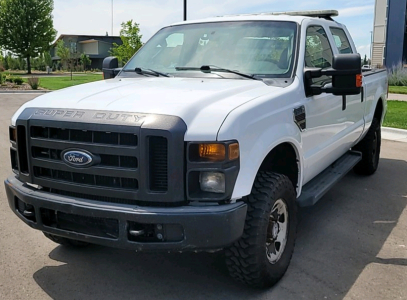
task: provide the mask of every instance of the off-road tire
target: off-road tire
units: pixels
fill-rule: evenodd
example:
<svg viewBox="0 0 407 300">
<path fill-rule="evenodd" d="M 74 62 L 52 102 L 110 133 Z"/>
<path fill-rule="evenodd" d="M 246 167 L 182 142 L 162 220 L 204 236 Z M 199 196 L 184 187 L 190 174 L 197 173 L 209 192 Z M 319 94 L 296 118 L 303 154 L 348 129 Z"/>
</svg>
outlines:
<svg viewBox="0 0 407 300">
<path fill-rule="evenodd" d="M 46 237 L 54 242 L 66 247 L 77 248 L 81 248 L 85 247 L 89 245 L 89 243 L 84 242 L 66 238 L 55 235 L 49 233 L 43 232 L 43 233 Z"/>
<path fill-rule="evenodd" d="M 358 151 L 362 153 L 362 159 L 354 168 L 354 172 L 361 175 L 371 175 L 375 173 L 378 167 L 379 163 L 381 143 L 381 130 L 380 121 L 376 118 L 374 118 L 366 136 L 352 149 Z"/>
<path fill-rule="evenodd" d="M 255 181 L 250 195 L 245 197 L 244 201 L 248 204 L 248 209 L 243 234 L 241 238 L 231 246 L 225 250 L 226 262 L 230 275 L 235 279 L 248 285 L 253 287 L 260 288 L 270 287 L 276 284 L 282 277 L 285 273 L 289 265 L 293 252 L 295 243 L 298 218 L 296 200 L 296 193 L 292 183 L 286 176 L 270 172 L 259 172 Z M 285 247 L 279 259 L 272 264 L 267 257 L 266 250 L 266 242 L 268 238 L 268 231 L 271 211 L 274 205 L 279 199 L 283 200 L 288 213 L 288 230 Z"/>
</svg>

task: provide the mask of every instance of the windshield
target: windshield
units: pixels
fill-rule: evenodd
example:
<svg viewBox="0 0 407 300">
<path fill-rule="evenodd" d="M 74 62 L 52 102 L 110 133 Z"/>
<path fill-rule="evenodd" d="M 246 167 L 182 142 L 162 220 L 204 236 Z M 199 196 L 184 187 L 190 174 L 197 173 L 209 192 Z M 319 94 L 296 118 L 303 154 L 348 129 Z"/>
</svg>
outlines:
<svg viewBox="0 0 407 300">
<path fill-rule="evenodd" d="M 244 73 L 266 77 L 290 77 L 293 66 L 297 27 L 297 23 L 274 21 L 251 21 L 249 22 L 222 22 L 179 25 L 165 28 L 161 30 L 148 41 L 124 67 L 124 71 L 133 71 L 137 68 L 151 69 L 156 71 L 174 75 L 182 73 L 182 76 L 187 76 L 188 67 L 196 69 L 190 71 L 200 72 L 196 68 L 211 65 Z"/>
</svg>

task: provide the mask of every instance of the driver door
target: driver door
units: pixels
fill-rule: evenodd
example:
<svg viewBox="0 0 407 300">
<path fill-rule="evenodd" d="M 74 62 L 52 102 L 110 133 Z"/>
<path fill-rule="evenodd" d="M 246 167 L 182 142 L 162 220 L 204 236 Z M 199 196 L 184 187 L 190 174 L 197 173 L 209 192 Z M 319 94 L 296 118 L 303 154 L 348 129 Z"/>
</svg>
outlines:
<svg viewBox="0 0 407 300">
<path fill-rule="evenodd" d="M 348 122 L 348 112 L 343 109 L 342 97 L 335 96 L 332 94 L 323 93 L 320 95 L 305 98 L 306 128 L 302 133 L 305 168 L 304 177 L 304 184 L 320 173 L 342 155 L 346 150 L 341 143 L 346 135 L 350 125 Z M 333 51 L 325 28 L 319 25 L 312 25 L 307 28 L 306 38 L 305 67 L 326 69 L 332 67 L 333 55 Z M 324 76 L 319 78 L 313 79 L 313 84 L 323 87 L 327 87 L 332 84 L 332 79 L 328 76 Z"/>
</svg>

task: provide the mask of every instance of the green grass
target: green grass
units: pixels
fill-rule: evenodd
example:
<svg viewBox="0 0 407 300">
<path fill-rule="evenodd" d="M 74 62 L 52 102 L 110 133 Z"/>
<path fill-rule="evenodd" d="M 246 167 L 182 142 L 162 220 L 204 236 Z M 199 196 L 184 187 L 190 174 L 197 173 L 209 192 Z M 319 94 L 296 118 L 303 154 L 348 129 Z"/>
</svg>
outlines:
<svg viewBox="0 0 407 300">
<path fill-rule="evenodd" d="M 94 75 L 84 75 L 76 76 L 74 75 L 72 81 L 70 76 L 58 77 L 45 77 L 39 76 L 40 80 L 40 87 L 50 90 L 57 90 L 81 84 L 102 80 L 102 75 L 98 74 Z M 24 78 L 24 81 L 27 82 L 27 78 Z"/>
<path fill-rule="evenodd" d="M 3 73 L 4 75 L 19 76 L 27 75 L 27 72 L 21 71 L 4 71 Z"/>
<path fill-rule="evenodd" d="M 403 129 L 407 129 L 407 102 L 399 101 L 388 101 L 388 105 L 387 112 L 383 126 Z"/>
<path fill-rule="evenodd" d="M 402 94 L 407 94 L 407 86 L 389 86 L 389 93 Z"/>
</svg>

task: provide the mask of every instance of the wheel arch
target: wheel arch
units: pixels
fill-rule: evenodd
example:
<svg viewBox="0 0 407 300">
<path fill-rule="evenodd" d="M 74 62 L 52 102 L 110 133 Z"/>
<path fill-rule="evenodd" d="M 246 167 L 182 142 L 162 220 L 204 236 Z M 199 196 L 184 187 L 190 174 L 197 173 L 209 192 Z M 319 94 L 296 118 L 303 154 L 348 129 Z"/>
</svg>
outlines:
<svg viewBox="0 0 407 300">
<path fill-rule="evenodd" d="M 373 117 L 379 119 L 381 123 L 383 122 L 385 114 L 385 104 L 384 106 L 385 100 L 382 98 L 384 97 L 380 97 L 377 102 L 376 105 Z"/>
<path fill-rule="evenodd" d="M 239 174 L 233 192 L 232 199 L 239 199 L 251 193 L 255 179 L 260 170 L 265 170 L 273 172 L 281 171 L 283 175 L 287 174 L 286 170 L 282 168 L 276 168 L 276 164 L 268 164 L 272 162 L 281 158 L 285 152 L 280 149 L 289 149 L 289 154 L 287 159 L 291 157 L 290 166 L 296 163 L 297 176 L 292 176 L 293 172 L 288 172 L 298 195 L 300 196 L 303 179 L 303 172 L 305 167 L 303 159 L 301 141 L 301 136 L 289 135 L 289 132 L 271 128 L 271 130 L 263 133 L 254 143 L 241 143 L 241 162 Z M 294 124 L 292 130 L 299 130 Z M 264 143 L 266 139 L 270 142 Z M 276 132 L 280 136 L 275 136 Z"/>
<path fill-rule="evenodd" d="M 293 144 L 289 142 L 282 142 L 274 147 L 266 156 L 263 160 L 259 169 L 258 172 L 263 171 L 279 173 L 288 177 L 292 183 L 298 194 L 299 191 L 300 182 L 301 175 L 301 162 L 297 148 Z"/>
</svg>

